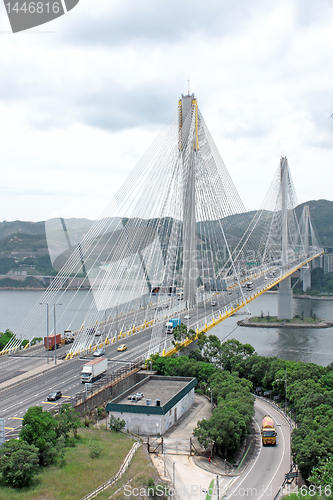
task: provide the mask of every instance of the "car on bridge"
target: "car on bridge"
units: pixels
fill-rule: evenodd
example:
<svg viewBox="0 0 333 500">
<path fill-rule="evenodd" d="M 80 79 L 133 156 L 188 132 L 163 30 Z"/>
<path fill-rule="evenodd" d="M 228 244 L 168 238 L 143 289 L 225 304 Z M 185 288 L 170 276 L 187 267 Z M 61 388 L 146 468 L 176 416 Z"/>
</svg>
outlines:
<svg viewBox="0 0 333 500">
<path fill-rule="evenodd" d="M 121 344 L 117 349 L 117 351 L 123 351 L 127 350 L 127 345 L 125 344 Z"/>
<path fill-rule="evenodd" d="M 59 390 L 55 390 L 57 391 L 53 391 L 48 395 L 47 400 L 50 401 L 55 401 L 61 398 L 62 396 L 62 392 Z"/>
<path fill-rule="evenodd" d="M 101 348 L 99 349 L 98 349 L 95 351 L 94 351 L 93 355 L 96 357 L 103 356 L 105 353 L 105 349 Z"/>
</svg>

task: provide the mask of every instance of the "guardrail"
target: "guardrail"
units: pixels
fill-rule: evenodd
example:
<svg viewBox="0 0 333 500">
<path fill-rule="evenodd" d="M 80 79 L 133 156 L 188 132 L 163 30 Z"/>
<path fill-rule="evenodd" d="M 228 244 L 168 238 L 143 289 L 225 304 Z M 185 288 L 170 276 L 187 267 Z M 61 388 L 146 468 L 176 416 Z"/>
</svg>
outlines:
<svg viewBox="0 0 333 500">
<path fill-rule="evenodd" d="M 139 369 L 140 369 L 145 361 L 145 358 L 139 358 L 135 361 L 127 364 L 109 375 L 106 375 L 92 384 L 85 384 L 85 388 L 81 391 L 77 393 L 70 398 L 71 407 L 74 408 L 82 403 L 86 401 L 103 390 L 113 385 L 121 380 L 125 378 L 130 374 Z M 59 413 L 63 405 L 64 405 L 69 403 L 65 401 L 52 408 L 55 413 Z"/>
</svg>

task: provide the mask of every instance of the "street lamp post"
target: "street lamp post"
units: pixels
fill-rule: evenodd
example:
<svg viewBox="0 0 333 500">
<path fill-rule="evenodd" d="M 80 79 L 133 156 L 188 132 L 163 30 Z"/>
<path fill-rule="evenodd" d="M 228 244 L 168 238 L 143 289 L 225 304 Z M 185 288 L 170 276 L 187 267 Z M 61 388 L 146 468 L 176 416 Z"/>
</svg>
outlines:
<svg viewBox="0 0 333 500">
<path fill-rule="evenodd" d="M 47 326 L 46 324 L 47 330 L 47 364 L 49 364 L 49 303 L 38 303 L 41 305 L 46 305 L 47 307 Z"/>
<path fill-rule="evenodd" d="M 285 383 L 285 413 L 287 417 L 287 373 L 285 368 L 285 378 L 283 379 L 276 379 L 276 381 L 284 381 Z"/>
<path fill-rule="evenodd" d="M 213 405 L 213 395 L 212 390 L 209 386 L 208 389 L 210 392 L 211 409 L 212 413 L 214 408 Z"/>
<path fill-rule="evenodd" d="M 116 306 L 116 343 L 118 339 L 118 303 Z"/>
<path fill-rule="evenodd" d="M 176 490 L 175 487 L 175 464 L 177 463 L 176 460 L 173 460 L 173 496 L 174 500 L 176 497 L 175 490 Z"/>
<path fill-rule="evenodd" d="M 60 303 L 55 303 L 54 306 L 54 332 L 55 343 L 54 345 L 55 355 L 54 359 L 56 365 L 57 364 L 56 351 L 57 347 L 56 340 L 56 305 L 63 305 Z"/>
</svg>

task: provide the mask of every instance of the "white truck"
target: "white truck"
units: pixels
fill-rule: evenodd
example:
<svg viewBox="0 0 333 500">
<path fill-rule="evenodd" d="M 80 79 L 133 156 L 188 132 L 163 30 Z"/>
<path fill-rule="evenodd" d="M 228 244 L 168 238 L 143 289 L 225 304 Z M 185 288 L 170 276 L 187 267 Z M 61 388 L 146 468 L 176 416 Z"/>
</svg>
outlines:
<svg viewBox="0 0 333 500">
<path fill-rule="evenodd" d="M 106 372 L 108 367 L 108 362 L 107 358 L 98 358 L 88 362 L 84 365 L 81 374 L 81 383 L 92 383 L 97 379 L 102 376 L 102 374 Z"/>
<path fill-rule="evenodd" d="M 165 325 L 165 332 L 166 334 L 170 334 L 173 333 L 173 323 L 169 322 L 168 321 Z"/>
<path fill-rule="evenodd" d="M 180 325 L 181 323 L 181 319 L 179 318 L 171 318 L 165 325 L 165 333 L 170 334 L 172 334 L 174 330 L 175 327 Z"/>
</svg>

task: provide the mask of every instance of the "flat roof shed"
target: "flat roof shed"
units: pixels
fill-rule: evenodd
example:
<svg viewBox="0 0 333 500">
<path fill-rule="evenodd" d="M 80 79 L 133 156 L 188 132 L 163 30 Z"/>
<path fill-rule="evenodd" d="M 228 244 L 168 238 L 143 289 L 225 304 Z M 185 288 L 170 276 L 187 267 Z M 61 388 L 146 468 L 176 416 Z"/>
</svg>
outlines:
<svg viewBox="0 0 333 500">
<path fill-rule="evenodd" d="M 197 384 L 196 378 L 184 377 L 166 377 L 154 375 L 149 375 L 142 381 L 132 387 L 111 401 L 106 406 L 106 410 L 115 416 L 124 419 L 126 423 L 126 429 L 137 434 L 142 434 L 155 435 L 158 427 L 158 434 L 162 434 L 178 420 L 186 410 L 191 407 L 194 401 L 194 388 Z M 137 401 L 127 399 L 132 395 L 143 392 L 143 397 Z"/>
</svg>

